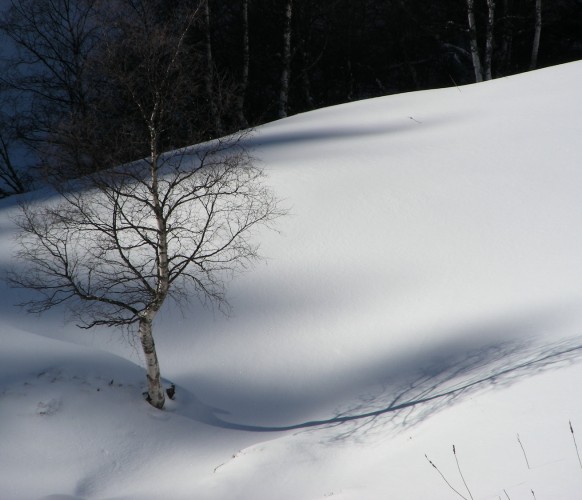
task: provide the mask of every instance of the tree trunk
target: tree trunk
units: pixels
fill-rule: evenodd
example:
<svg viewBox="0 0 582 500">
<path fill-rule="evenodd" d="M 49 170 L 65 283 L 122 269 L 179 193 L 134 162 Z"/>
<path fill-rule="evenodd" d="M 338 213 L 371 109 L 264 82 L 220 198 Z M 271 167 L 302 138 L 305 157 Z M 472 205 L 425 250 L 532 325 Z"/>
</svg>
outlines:
<svg viewBox="0 0 582 500">
<path fill-rule="evenodd" d="M 472 58 L 476 82 L 480 82 L 483 81 L 483 74 L 481 62 L 479 54 L 477 35 L 476 24 L 474 12 L 474 0 L 467 0 L 467 11 L 469 28 L 470 44 L 470 50 Z"/>
<path fill-rule="evenodd" d="M 301 80 L 302 84 L 302 90 L 306 105 L 308 109 L 315 109 L 315 105 L 311 91 L 311 83 L 308 72 L 306 67 L 302 72 Z M 304 61 L 306 61 L 306 57 L 304 55 Z"/>
<path fill-rule="evenodd" d="M 165 402 L 165 397 L 161 381 L 159 364 L 156 352 L 152 328 L 154 313 L 148 312 L 139 317 L 139 334 L 145 358 L 148 386 L 148 402 L 157 409 L 163 409 Z"/>
<path fill-rule="evenodd" d="M 494 18 L 495 4 L 494 0 L 487 0 L 488 12 L 487 30 L 486 37 L 485 59 L 484 76 L 484 80 L 492 80 L 492 62 L 493 48 Z"/>
<path fill-rule="evenodd" d="M 535 21 L 535 31 L 530 63 L 529 70 L 534 70 L 537 66 L 537 62 L 540 42 L 542 25 L 542 0 L 536 0 L 535 8 L 536 12 Z"/>
<path fill-rule="evenodd" d="M 290 75 L 291 51 L 291 32 L 292 10 L 292 0 L 287 0 L 285 8 L 285 21 L 283 35 L 282 69 L 281 75 L 278 108 L 278 117 L 283 118 L 287 116 L 288 110 L 289 81 Z"/>
<path fill-rule="evenodd" d="M 512 65 L 511 57 L 513 42 L 513 32 L 509 4 L 508 0 L 503 0 L 502 5 L 503 13 L 500 19 L 501 30 L 500 28 L 501 36 L 501 41 L 499 49 L 499 54 L 497 60 L 497 71 L 504 76 L 510 73 Z"/>
<path fill-rule="evenodd" d="M 241 82 L 239 86 L 236 102 L 237 112 L 239 125 L 242 129 L 248 127 L 248 122 L 244 113 L 244 108 L 246 93 L 248 88 L 249 78 L 250 56 L 248 9 L 249 0 L 242 0 L 242 11 L 243 43 L 242 47 L 243 51 L 243 62 L 241 74 Z"/>
<path fill-rule="evenodd" d="M 9 141 L 4 136 L 1 129 L 0 132 L 0 179 L 6 184 L 7 189 L 0 188 L 0 198 L 15 193 L 24 193 L 26 190 L 24 183 L 14 166 L 12 162 L 12 158 L 10 152 Z"/>
<path fill-rule="evenodd" d="M 168 244 L 168 234 L 159 191 L 159 164 L 158 137 L 156 133 L 152 132 L 150 139 L 150 151 L 151 185 L 152 205 L 157 227 L 157 284 L 154 298 L 149 304 L 147 309 L 152 311 L 155 314 L 162 306 L 168 294 L 169 288 L 169 267 Z M 155 114 L 151 116 L 155 119 Z"/>
<path fill-rule="evenodd" d="M 153 335 L 153 320 L 165 301 L 169 291 L 169 268 L 167 227 L 163 215 L 163 210 L 160 200 L 158 180 L 158 161 L 159 157 L 158 146 L 158 137 L 156 133 L 154 124 L 157 117 L 154 111 L 150 128 L 150 156 L 152 204 L 157 227 L 157 283 L 153 298 L 139 317 L 139 334 L 145 358 L 148 384 L 148 402 L 156 408 L 162 409 L 165 402 L 164 390 L 161 383 L 159 363 L 157 357 Z"/>
<path fill-rule="evenodd" d="M 203 3 L 203 7 L 205 39 L 205 48 L 206 70 L 204 76 L 205 88 L 207 96 L 211 118 L 214 129 L 214 133 L 217 137 L 222 135 L 222 122 L 218 108 L 216 104 L 216 98 L 214 86 L 214 63 L 212 51 L 211 29 L 210 12 L 209 0 L 205 0 Z"/>
</svg>

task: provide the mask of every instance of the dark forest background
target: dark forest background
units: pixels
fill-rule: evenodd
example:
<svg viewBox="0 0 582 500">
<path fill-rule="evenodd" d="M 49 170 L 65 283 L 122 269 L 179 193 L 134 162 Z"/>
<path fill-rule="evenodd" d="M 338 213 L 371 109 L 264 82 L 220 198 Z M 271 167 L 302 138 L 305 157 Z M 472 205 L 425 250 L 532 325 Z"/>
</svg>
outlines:
<svg viewBox="0 0 582 500">
<path fill-rule="evenodd" d="M 325 1 L 293 0 L 291 77 L 288 110 L 289 114 L 345 102 L 396 93 L 471 83 L 475 81 L 470 52 L 470 42 L 466 0 L 331 0 Z M 251 59 L 250 83 L 247 98 L 249 120 L 254 123 L 276 118 L 279 68 L 282 64 L 283 0 L 256 0 L 251 3 L 251 47 L 255 52 Z M 492 72 L 494 78 L 518 73 L 529 70 L 535 27 L 535 0 L 496 0 L 495 10 Z M 582 59 L 582 3 L 578 0 L 553 0 L 542 2 L 542 28 L 536 68 Z M 221 19 L 237 18 L 236 2 L 229 2 L 229 13 L 217 18 L 213 30 L 216 40 L 217 63 L 235 76 L 238 70 L 236 45 L 237 35 L 221 25 Z M 474 0 L 480 54 L 484 54 L 488 13 L 487 0 Z M 230 23 L 230 29 L 236 28 L 236 23 Z"/>
<path fill-rule="evenodd" d="M 172 87 L 159 140 L 162 148 L 169 149 L 192 144 L 297 113 L 336 104 L 390 94 L 464 84 L 582 59 L 582 0 L 325 0 L 76 0 L 12 0 L 7 3 L 1 20 L 2 50 L 0 90 L 0 196 L 28 190 L 40 180 L 75 177 L 147 154 L 148 144 L 143 141 L 144 109 L 159 93 L 169 91 L 153 76 L 171 68 L 162 81 Z"/>
</svg>

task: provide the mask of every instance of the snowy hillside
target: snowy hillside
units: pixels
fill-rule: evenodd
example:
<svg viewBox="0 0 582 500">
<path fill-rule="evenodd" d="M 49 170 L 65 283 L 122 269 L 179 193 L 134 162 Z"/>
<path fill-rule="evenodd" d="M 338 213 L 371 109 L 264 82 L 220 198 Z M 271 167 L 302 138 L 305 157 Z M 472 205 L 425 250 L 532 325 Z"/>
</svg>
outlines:
<svg viewBox="0 0 582 500">
<path fill-rule="evenodd" d="M 278 233 L 264 231 L 260 249 L 266 260 L 231 283 L 228 293 L 233 312 L 229 319 L 194 302 L 182 313 L 168 306 L 156 325 L 162 375 L 177 385 L 177 398 L 161 413 L 143 401 L 144 375 L 138 353 L 114 331 L 80 331 L 56 310 L 40 318 L 28 317 L 14 305 L 23 295 L 1 284 L 0 327 L 0 499 L 226 499 L 259 500 L 364 499 L 444 500 L 453 498 L 571 500 L 582 497 L 582 470 L 574 437 L 582 444 L 582 401 L 578 392 L 582 371 L 582 63 L 575 63 L 475 85 L 392 96 L 306 113 L 261 127 L 250 141 L 252 150 L 290 214 L 277 222 Z M 1 267 L 10 267 L 15 199 L 0 203 Z"/>
</svg>

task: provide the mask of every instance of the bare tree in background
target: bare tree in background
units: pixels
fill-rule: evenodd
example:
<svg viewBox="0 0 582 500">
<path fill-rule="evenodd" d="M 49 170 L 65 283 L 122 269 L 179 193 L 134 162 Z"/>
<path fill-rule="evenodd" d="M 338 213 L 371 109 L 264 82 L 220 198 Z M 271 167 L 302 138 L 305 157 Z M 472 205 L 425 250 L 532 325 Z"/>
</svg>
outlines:
<svg viewBox="0 0 582 500">
<path fill-rule="evenodd" d="M 542 0 L 535 0 L 535 28 L 529 69 L 532 70 L 536 69 L 538 57 L 542 26 Z"/>
<path fill-rule="evenodd" d="M 494 20 L 495 4 L 494 0 L 486 0 L 488 16 L 487 21 L 485 47 L 485 55 L 483 63 L 480 55 L 475 14 L 475 4 L 474 0 L 466 0 L 467 8 L 468 29 L 470 40 L 470 52 L 472 60 L 476 82 L 480 82 L 492 79 L 492 61 L 494 36 Z"/>
<path fill-rule="evenodd" d="M 469 30 L 470 44 L 470 51 L 472 59 L 475 76 L 475 81 L 479 82 L 483 81 L 483 73 L 479 51 L 477 33 L 477 29 L 475 17 L 474 0 L 467 0 L 467 13 Z"/>
<path fill-rule="evenodd" d="M 204 77 L 206 92 L 206 97 L 208 102 L 210 114 L 213 123 L 214 133 L 219 136 L 223 134 L 223 128 L 221 116 L 217 103 L 216 74 L 212 45 L 211 14 L 209 0 L 202 0 L 204 42 L 204 47 L 206 66 L 204 73 Z"/>
<path fill-rule="evenodd" d="M 18 108 L 18 132 L 31 151 L 37 151 L 40 163 L 59 149 L 59 167 L 60 171 L 81 169 L 83 174 L 94 169 L 93 161 L 81 147 L 85 141 L 83 128 L 91 102 L 92 74 L 88 69 L 93 51 L 102 35 L 102 29 L 96 21 L 98 0 L 13 0 L 0 19 L 0 29 L 13 45 L 16 53 L 8 55 L 1 79 L 8 89 L 21 96 Z"/>
<path fill-rule="evenodd" d="M 292 24 L 292 14 L 293 0 L 286 0 L 285 5 L 283 37 L 283 48 L 281 60 L 282 64 L 280 79 L 280 84 L 277 115 L 279 119 L 287 116 L 288 112 L 289 87 L 291 63 L 291 46 Z"/>
<path fill-rule="evenodd" d="M 248 122 L 245 116 L 244 107 L 245 109 L 245 99 L 249 84 L 250 62 L 249 20 L 249 0 L 241 0 L 241 8 L 242 40 L 242 68 L 240 78 L 240 83 L 237 90 L 237 95 L 235 103 L 239 126 L 243 128 L 248 127 Z"/>
<path fill-rule="evenodd" d="M 487 0 L 488 13 L 486 35 L 485 49 L 484 66 L 484 80 L 492 80 L 492 68 L 494 37 L 495 9 L 495 0 Z"/>
<path fill-rule="evenodd" d="M 11 123 L 16 119 L 3 111 L 7 101 L 0 100 L 0 131 L 0 199 L 15 194 L 23 193 L 29 189 L 32 183 L 30 177 L 17 166 L 14 162 L 15 151 L 19 145 L 19 141 L 15 134 L 15 126 Z"/>
<path fill-rule="evenodd" d="M 109 76 L 117 83 L 116 99 L 123 96 L 134 106 L 138 120 L 118 130 L 121 141 L 133 141 L 149 150 L 144 159 L 99 172 L 78 181 L 60 184 L 61 201 L 51 205 L 25 205 L 18 223 L 21 230 L 19 258 L 26 267 L 26 272 L 11 275 L 11 284 L 39 292 L 36 298 L 25 304 L 30 312 L 40 313 L 65 302 L 82 327 L 107 326 L 137 328 L 146 363 L 149 403 L 161 409 L 165 402 L 153 332 L 153 322 L 167 298 L 183 300 L 193 293 L 214 302 L 224 303 L 224 281 L 235 271 L 243 268 L 257 257 L 257 247 L 251 240 L 254 228 L 268 224 L 281 214 L 273 194 L 262 182 L 263 176 L 245 150 L 241 136 L 215 141 L 199 148 L 189 148 L 163 154 L 161 146 L 187 93 L 188 78 L 180 69 L 185 36 L 199 14 L 197 10 L 178 10 L 163 27 L 150 22 L 156 6 L 153 1 L 140 3 L 129 1 L 121 3 L 124 9 L 111 11 L 120 24 L 111 26 L 120 37 L 107 47 Z"/>
</svg>

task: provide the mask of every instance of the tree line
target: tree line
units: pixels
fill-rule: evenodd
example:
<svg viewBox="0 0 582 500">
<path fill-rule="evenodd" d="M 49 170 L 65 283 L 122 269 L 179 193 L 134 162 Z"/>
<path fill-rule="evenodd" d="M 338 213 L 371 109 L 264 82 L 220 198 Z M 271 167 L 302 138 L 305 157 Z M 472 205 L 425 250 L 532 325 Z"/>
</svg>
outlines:
<svg viewBox="0 0 582 500">
<path fill-rule="evenodd" d="M 157 89 L 145 80 L 129 92 L 127 83 L 143 66 L 159 64 L 165 46 L 174 44 L 176 36 L 184 36 L 180 63 L 166 79 L 177 95 L 172 109 L 163 110 L 170 118 L 159 139 L 162 150 L 190 145 L 295 113 L 340 103 L 394 93 L 470 83 L 578 59 L 582 56 L 582 4 L 577 0 L 444 0 L 440 2 L 417 0 L 173 0 L 12 0 L 0 23 L 5 45 L 0 83 L 0 196 L 27 190 L 34 179 L 70 178 L 146 155 L 150 147 L 138 139 L 140 127 L 146 126 L 137 100 Z"/>
</svg>

